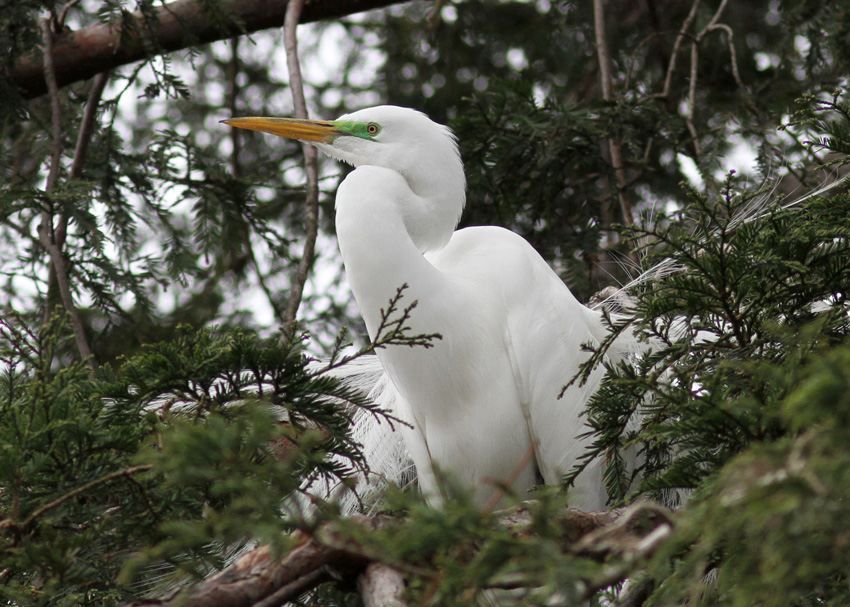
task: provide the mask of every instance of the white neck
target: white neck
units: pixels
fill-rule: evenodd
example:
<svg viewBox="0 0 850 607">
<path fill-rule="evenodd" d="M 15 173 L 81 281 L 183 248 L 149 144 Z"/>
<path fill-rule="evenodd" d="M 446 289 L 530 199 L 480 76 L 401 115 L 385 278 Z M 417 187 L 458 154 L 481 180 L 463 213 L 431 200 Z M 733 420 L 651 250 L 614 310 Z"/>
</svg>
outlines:
<svg viewBox="0 0 850 607">
<path fill-rule="evenodd" d="M 384 168 L 367 165 L 355 169 L 341 184 L 337 193 L 336 220 L 337 237 L 351 287 L 371 337 L 375 339 L 381 313 L 401 285 L 408 284 L 416 295 L 426 291 L 438 272 L 423 256 L 423 250 L 428 250 L 428 237 L 441 236 L 450 237 L 454 226 L 448 224 L 442 226 L 444 234 L 437 231 L 438 224 L 430 219 L 435 215 L 426 213 L 428 204 L 416 195 L 399 173 Z M 406 306 L 414 300 L 402 302 Z"/>
<path fill-rule="evenodd" d="M 401 172 L 410 189 L 411 197 L 400 208 L 406 229 L 411 238 L 422 253 L 443 248 L 448 242 L 460 219 L 465 200 L 465 184 L 463 168 L 458 157 L 456 166 L 451 162 L 443 162 L 436 166 L 417 165 L 403 168 Z"/>
</svg>

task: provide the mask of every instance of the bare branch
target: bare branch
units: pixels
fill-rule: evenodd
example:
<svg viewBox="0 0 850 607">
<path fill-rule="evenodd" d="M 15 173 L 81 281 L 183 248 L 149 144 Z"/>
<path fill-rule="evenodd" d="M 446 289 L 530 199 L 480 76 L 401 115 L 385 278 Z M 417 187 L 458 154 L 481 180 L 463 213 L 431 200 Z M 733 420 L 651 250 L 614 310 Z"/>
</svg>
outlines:
<svg viewBox="0 0 850 607">
<path fill-rule="evenodd" d="M 320 582 L 329 577 L 324 567 L 314 570 L 283 586 L 260 602 L 254 604 L 252 607 L 281 607 L 286 604 L 291 599 L 297 598 L 301 594 L 314 587 Z"/>
<path fill-rule="evenodd" d="M 286 339 L 292 338 L 298 310 L 302 299 L 304 286 L 313 263 L 318 229 L 318 165 L 317 150 L 311 144 L 301 142 L 305 159 L 306 182 L 306 230 L 303 254 L 296 271 L 296 275 L 290 290 L 290 298 L 284 318 L 282 330 Z M 304 0 L 289 0 L 286 12 L 284 28 L 284 40 L 296 119 L 307 119 L 308 115 L 297 49 L 297 27 L 299 22 Z"/>
<path fill-rule="evenodd" d="M 66 263 L 61 252 L 47 230 L 42 229 L 39 233 L 42 246 L 47 250 L 51 260 L 51 266 L 55 272 L 56 284 L 59 290 L 63 306 L 69 315 L 76 343 L 81 357 L 90 367 L 94 368 L 96 364 L 86 336 L 81 316 L 74 303 Z"/>
<path fill-rule="evenodd" d="M 668 65 L 663 91 L 653 96 L 669 99 L 679 51 L 683 42 L 687 38 L 691 38 L 691 47 L 689 76 L 687 100 L 687 111 L 685 120 L 691 139 L 694 157 L 697 163 L 701 165 L 702 155 L 702 150 L 694 120 L 696 109 L 696 93 L 698 81 L 699 46 L 706 34 L 716 30 L 721 30 L 727 32 L 733 75 L 739 87 L 744 88 L 738 68 L 731 27 L 717 23 L 728 4 L 728 0 L 722 0 L 706 26 L 697 33 L 689 33 L 695 19 L 701 0 L 694 0 L 690 10 L 676 38 Z M 710 175 L 706 175 L 706 181 L 712 182 Z"/>
<path fill-rule="evenodd" d="M 735 80 L 739 87 L 743 90 L 745 90 L 744 84 L 741 78 L 738 66 L 737 57 L 734 45 L 734 41 L 733 30 L 727 24 L 713 24 L 710 28 L 706 28 L 706 31 L 712 31 L 721 30 L 727 34 L 727 44 L 729 49 L 732 73 Z"/>
<path fill-rule="evenodd" d="M 611 101 L 613 97 L 612 91 L 611 60 L 610 52 L 607 41 L 603 0 L 594 0 L 594 25 L 598 60 L 599 64 L 602 95 L 604 101 Z M 608 145 L 611 162 L 614 169 L 617 182 L 617 193 L 624 222 L 628 225 L 632 225 L 634 221 L 631 202 L 626 192 L 627 184 L 625 169 L 623 165 L 621 143 L 611 136 L 608 140 Z"/>
<path fill-rule="evenodd" d="M 697 10 L 701 0 L 695 0 L 675 40 L 668 65 L 665 81 L 664 89 L 658 96 L 665 98 L 669 96 L 671 85 L 677 62 L 678 52 L 684 39 L 688 36 L 688 31 L 696 16 Z"/>
<path fill-rule="evenodd" d="M 79 4 L 80 0 L 69 0 L 62 9 L 60 14 L 56 22 L 57 31 L 61 31 L 64 27 L 65 21 L 68 13 L 70 9 Z"/>
<path fill-rule="evenodd" d="M 69 175 L 69 179 L 79 179 L 82 175 L 82 171 L 85 161 L 88 148 L 96 126 L 96 119 L 97 111 L 104 89 L 109 78 L 109 72 L 103 72 L 95 75 L 87 100 L 75 148 Z"/>
<path fill-rule="evenodd" d="M 606 563 L 601 573 L 584 583 L 584 594 L 587 599 L 600 590 L 622 581 L 632 574 L 635 567 L 655 552 L 673 533 L 674 525 L 671 510 L 650 502 L 637 502 L 621 510 L 610 512 L 605 524 L 590 531 L 575 542 L 573 549 L 576 553 L 594 557 Z"/>
<path fill-rule="evenodd" d="M 702 157 L 702 151 L 695 125 L 693 120 L 695 112 L 696 102 L 696 92 L 698 76 L 697 70 L 698 66 L 698 42 L 696 41 L 691 44 L 690 67 L 690 72 L 688 98 L 688 108 L 686 118 L 686 123 L 692 138 L 692 144 L 697 164 L 701 163 Z"/>
<path fill-rule="evenodd" d="M 266 545 L 245 554 L 221 572 L 200 582 L 193 586 L 173 591 L 171 595 L 163 598 L 128 604 L 137 607 L 169 606 L 192 607 L 251 607 L 271 597 L 286 599 L 280 596 L 284 588 L 297 586 L 299 592 L 304 592 L 322 581 L 324 576 L 313 573 L 342 562 L 361 571 L 366 564 L 359 555 L 353 554 L 343 548 L 332 546 L 314 536 L 301 536 L 299 543 L 291 550 L 279 558 L 275 558 L 273 551 Z M 357 521 L 365 527 L 373 529 L 383 528 L 393 521 L 385 515 L 371 518 L 356 517 Z M 329 522 L 322 527 L 322 535 L 327 536 L 334 534 Z M 309 586 L 306 581 L 313 582 Z"/>
<path fill-rule="evenodd" d="M 492 495 L 483 508 L 483 513 L 489 513 L 496 507 L 504 496 L 508 487 L 512 486 L 526 468 L 534 456 L 539 442 L 535 440 L 526 451 L 515 466 L 508 478 L 503 481 L 498 483 L 498 490 Z M 487 479 L 491 482 L 498 482 L 494 479 Z"/>
<path fill-rule="evenodd" d="M 123 17 L 107 23 L 97 23 L 74 32 L 64 32 L 57 37 L 54 46 L 54 65 L 59 87 L 90 78 L 99 73 L 149 57 L 149 49 L 155 48 L 157 53 L 168 53 L 211 42 L 270 28 L 279 28 L 283 24 L 287 2 L 280 0 L 223 0 L 221 9 L 234 17 L 234 25 L 223 27 L 207 18 L 201 0 L 177 0 L 157 8 L 146 18 L 137 12 L 130 16 L 131 26 L 122 28 Z M 307 3 L 301 18 L 302 23 L 334 18 L 395 4 L 403 0 L 327 0 Z M 32 52 L 7 71 L 8 78 L 22 90 L 23 96 L 30 98 L 46 94 L 45 74 L 40 55 Z M 143 43 L 136 32 L 146 32 L 152 43 Z M 235 23 L 241 23 L 241 29 Z"/>
<path fill-rule="evenodd" d="M 703 30 L 698 34 L 697 38 L 700 39 L 709 31 L 711 31 L 717 23 L 727 4 L 729 0 L 722 0 L 720 4 L 709 22 Z"/>
<path fill-rule="evenodd" d="M 598 61 L 600 72 L 600 81 L 603 100 L 608 101 L 612 98 L 612 93 L 611 60 L 607 40 L 603 0 L 594 0 L 593 6 L 594 12 L 594 26 Z"/>
<path fill-rule="evenodd" d="M 54 218 L 51 206 L 45 205 L 39 230 L 39 242 L 48 253 L 51 261 L 48 277 L 48 290 L 45 308 L 45 323 L 50 320 L 51 308 L 51 289 L 58 287 L 63 305 L 70 317 L 75 338 L 81 358 L 94 368 L 94 361 L 80 316 L 73 302 L 66 264 L 59 245 L 53 222 Z M 53 53 L 54 49 L 53 39 L 54 35 L 48 19 L 43 19 L 40 23 L 44 46 L 43 64 L 45 77 L 50 94 L 53 133 L 53 149 L 50 168 L 45 189 L 50 192 L 55 186 L 60 174 L 62 149 L 61 103 L 57 84 Z"/>
<path fill-rule="evenodd" d="M 68 179 L 79 179 L 82 175 L 88 148 L 96 126 L 96 120 L 97 110 L 106 84 L 109 78 L 109 72 L 104 72 L 95 76 L 86 104 L 75 148 Z M 67 231 L 67 218 L 66 214 L 60 214 L 58 220 L 54 237 L 55 242 L 61 252 L 63 248 Z"/>
<path fill-rule="evenodd" d="M 696 93 L 698 77 L 698 55 L 699 51 L 698 46 L 707 32 L 712 31 L 717 25 L 719 19 L 727 4 L 728 0 L 722 0 L 720 4 L 709 22 L 695 37 L 691 46 L 690 67 L 688 97 L 688 109 L 686 119 L 686 124 L 691 135 L 695 158 L 697 163 L 701 163 L 702 155 L 702 151 L 697 131 L 694 122 L 694 117 L 696 106 Z M 732 49 L 733 71 L 737 71 L 737 67 L 734 54 L 734 49 Z M 739 76 L 735 79 L 740 82 Z"/>
<path fill-rule="evenodd" d="M 62 140 L 61 106 L 54 62 L 54 50 L 53 35 L 49 19 L 44 19 L 40 22 L 43 44 L 43 72 L 50 98 L 52 118 L 52 151 L 51 160 L 46 187 L 48 191 L 52 190 L 58 180 L 61 168 Z"/>
</svg>

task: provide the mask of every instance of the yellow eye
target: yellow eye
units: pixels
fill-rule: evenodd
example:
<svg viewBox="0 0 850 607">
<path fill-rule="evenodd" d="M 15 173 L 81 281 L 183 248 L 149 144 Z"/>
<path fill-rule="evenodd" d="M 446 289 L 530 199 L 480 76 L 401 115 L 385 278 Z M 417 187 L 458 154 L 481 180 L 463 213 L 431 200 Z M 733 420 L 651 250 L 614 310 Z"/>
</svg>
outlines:
<svg viewBox="0 0 850 607">
<path fill-rule="evenodd" d="M 380 128 L 377 124 L 373 123 L 371 123 L 367 125 L 366 129 L 368 134 L 371 135 L 376 135 L 380 132 Z"/>
</svg>

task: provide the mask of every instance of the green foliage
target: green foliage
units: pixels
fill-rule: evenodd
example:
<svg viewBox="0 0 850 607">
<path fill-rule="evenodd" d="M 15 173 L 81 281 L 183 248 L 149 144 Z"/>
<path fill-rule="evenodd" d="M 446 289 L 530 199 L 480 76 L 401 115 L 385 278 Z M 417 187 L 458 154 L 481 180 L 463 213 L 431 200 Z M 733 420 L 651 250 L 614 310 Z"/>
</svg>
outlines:
<svg viewBox="0 0 850 607">
<path fill-rule="evenodd" d="M 558 492 L 539 494 L 528 532 L 513 536 L 490 512 L 481 516 L 447 478 L 451 500 L 444 512 L 426 508 L 410 493 L 390 496 L 388 506 L 403 517 L 393 529 L 369 535 L 341 520 L 340 528 L 409 577 L 411 599 L 422 604 L 470 604 L 487 588 L 527 587 L 498 597 L 506 604 L 550 604 L 555 597 L 609 604 L 618 578 L 646 582 L 653 604 L 847 604 L 847 539 L 848 251 L 850 196 L 828 193 L 784 210 L 770 199 L 819 184 L 821 161 L 840 166 L 850 149 L 850 109 L 836 90 L 846 78 L 848 21 L 843 3 L 700 2 L 685 36 L 677 36 L 695 3 L 670 2 L 604 3 L 614 92 L 602 99 L 591 2 L 466 2 L 410 6 L 317 27 L 301 38 L 301 57 L 330 57 L 319 45 L 341 32 L 339 64 L 308 75 L 309 104 L 324 118 L 383 101 L 416 107 L 456 129 L 467 168 L 470 200 L 462 224 L 504 224 L 530 240 L 584 301 L 599 288 L 629 277 L 628 243 L 615 232 L 623 192 L 635 208 L 634 242 L 646 253 L 645 265 L 668 258 L 674 274 L 636 289 L 637 326 L 610 318 L 617 331 L 636 331 L 660 349 L 631 366 L 614 368 L 587 413 L 595 443 L 587 456 L 607 458 L 606 482 L 615 503 L 646 495 L 668 500 L 690 496 L 676 516 L 677 534 L 652 561 L 611 553 L 604 564 L 569 549 L 560 515 L 566 498 Z M 0 371 L 0 600 L 18 605 L 111 605 L 216 569 L 248 538 L 285 550 L 300 513 L 291 497 L 306 476 L 345 482 L 364 462 L 348 434 L 351 406 L 374 408 L 360 396 L 310 367 L 300 347 L 279 344 L 275 332 L 305 225 L 297 144 L 224 130 L 217 121 L 232 114 L 287 115 L 289 91 L 275 70 L 283 55 L 276 32 L 161 57 L 152 36 L 157 1 L 69 3 L 66 24 L 55 23 L 64 6 L 48 1 L 6 2 L 0 12 L 0 45 L 5 69 L 43 44 L 37 21 L 53 12 L 56 31 L 120 20 L 122 40 L 144 45 L 151 59 L 114 71 L 98 111 L 83 170 L 70 178 L 91 84 L 64 87 L 55 99 L 24 100 L 0 69 Z M 314 337 L 313 348 L 332 350 L 337 327 L 355 321 L 333 252 L 329 278 L 306 297 L 301 319 Z M 743 141 L 756 151 L 761 172 L 786 178 L 766 190 L 725 178 L 728 153 Z M 39 232 L 67 227 L 62 249 L 80 325 L 68 318 Z M 425 347 L 438 336 L 405 334 L 414 306 L 401 301 L 402 289 L 387 308 L 381 345 Z M 331 234 L 332 195 L 341 172 L 333 168 L 323 181 L 324 235 Z M 351 589 L 335 583 L 317 595 L 329 604 L 358 604 Z M 210 22 L 238 27 L 219 1 L 198 4 Z M 686 160 L 694 161 L 705 184 L 682 199 Z M 89 336 L 97 365 L 81 364 L 73 330 Z M 624 464 L 627 449 L 641 450 L 640 480 Z M 58 160 L 60 179 L 49 189 L 44 182 L 51 161 Z M 60 107 L 58 138 L 52 134 L 54 100 Z M 613 166 L 611 143 L 621 150 L 622 167 Z M 128 17 L 135 10 L 146 17 L 139 27 Z"/>
<path fill-rule="evenodd" d="M 625 280 L 624 268 L 611 268 L 606 276 L 599 276 L 597 264 L 600 255 L 627 257 L 629 251 L 623 244 L 602 246 L 602 238 L 613 220 L 624 221 L 618 210 L 614 170 L 598 156 L 599 144 L 614 131 L 631 141 L 653 131 L 655 140 L 675 147 L 685 131 L 684 123 L 676 120 L 668 122 L 668 129 L 658 132 L 655 127 L 664 116 L 662 105 L 650 101 L 595 104 L 591 106 L 565 105 L 552 98 L 542 105 L 535 101 L 530 84 L 509 81 L 491 91 L 479 93 L 464 113 L 452 122 L 463 148 L 472 199 L 464 220 L 466 224 L 507 224 L 528 239 L 545 258 L 559 260 L 559 268 L 576 296 L 585 300 L 611 281 L 612 275 Z M 586 204 L 592 199 L 599 204 Z"/>
<path fill-rule="evenodd" d="M 735 192 L 730 177 L 724 197 L 714 202 L 695 193 L 683 214 L 690 220 L 660 228 L 634 230 L 639 237 L 651 236 L 665 245 L 659 251 L 673 261 L 676 272 L 640 292 L 634 308 L 638 334 L 656 350 L 638 362 L 610 369 L 612 379 L 603 386 L 591 404 L 588 421 L 600 435 L 593 448 L 593 457 L 617 448 L 639 440 L 646 444 L 641 490 L 662 492 L 677 488 L 692 488 L 752 442 L 778 439 L 786 430 L 777 422 L 778 404 L 788 393 L 776 379 L 761 372 L 760 364 L 782 360 L 789 365 L 803 365 L 818 346 L 840 342 L 847 334 L 843 295 L 850 284 L 850 196 L 844 194 L 806 200 L 793 208 L 759 210 L 763 191 Z M 812 325 L 807 343 L 789 352 L 787 336 Z M 630 479 L 611 472 L 610 492 L 620 498 Z M 628 430 L 631 418 L 640 411 L 642 419 L 640 432 Z M 617 330 L 627 330 L 630 324 L 619 321 Z"/>
<path fill-rule="evenodd" d="M 651 563 L 647 578 L 656 590 L 647 604 L 799 605 L 844 604 L 848 598 L 845 569 L 847 528 L 848 400 L 849 365 L 847 295 L 850 290 L 850 194 L 835 190 L 784 204 L 769 203 L 765 189 L 742 188 L 730 174 L 719 199 L 693 192 L 678 219 L 631 230 L 637 242 L 661 242 L 650 256 L 673 273 L 638 287 L 631 311 L 637 321 L 608 316 L 615 333 L 635 332 L 654 350 L 629 364 L 608 365 L 609 376 L 591 402 L 587 416 L 595 440 L 586 460 L 606 457 L 608 490 L 616 501 L 644 494 L 682 505 L 674 538 Z M 640 449 L 639 481 L 622 465 L 624 448 Z M 823 111 L 835 109 L 835 101 L 812 104 L 809 116 L 823 120 Z M 831 127 L 836 150 L 847 144 L 845 124 Z M 603 361 L 607 343 L 597 348 L 586 370 Z"/>
<path fill-rule="evenodd" d="M 326 477 L 331 484 L 342 480 L 363 464 L 359 446 L 348 437 L 350 407 L 361 406 L 380 414 L 361 394 L 308 367 L 309 360 L 298 349 L 281 346 L 279 339 L 263 340 L 246 331 L 182 330 L 174 341 L 149 346 L 113 371 L 106 367 L 93 374 L 79 362 L 54 370 L 53 358 L 63 328 L 57 319 L 51 329 L 38 335 L 9 320 L 2 323 L 4 376 L 0 391 L 0 559 L 4 564 L 2 597 L 19 605 L 110 604 L 118 598 L 127 599 L 161 584 L 163 571 L 176 570 L 199 574 L 222 563 L 229 547 L 253 537 L 282 549 L 286 544 L 285 530 L 302 523 L 297 511 L 286 513 L 287 499 L 309 477 Z"/>
<path fill-rule="evenodd" d="M 832 99 L 823 99 L 810 95 L 805 96 L 798 101 L 798 108 L 791 123 L 782 127 L 804 126 L 811 132 L 817 133 L 814 141 L 808 142 L 814 147 L 835 155 L 827 161 L 829 165 L 841 165 L 846 163 L 850 152 L 850 104 L 841 99 L 842 90 L 833 93 Z"/>
<path fill-rule="evenodd" d="M 776 416 L 789 433 L 774 442 L 757 443 L 730 461 L 717 475 L 700 488 L 689 507 L 683 511 L 676 539 L 655 560 L 651 572 L 663 580 L 652 604 L 670 605 L 705 595 L 704 601 L 729 605 L 842 605 L 849 600 L 845 563 L 848 556 L 848 488 L 850 391 L 850 350 L 846 344 L 816 353 L 805 366 L 787 364 L 763 365 L 763 371 L 786 395 Z M 716 581 L 706 587 L 702 577 L 710 568 L 716 568 Z"/>
</svg>

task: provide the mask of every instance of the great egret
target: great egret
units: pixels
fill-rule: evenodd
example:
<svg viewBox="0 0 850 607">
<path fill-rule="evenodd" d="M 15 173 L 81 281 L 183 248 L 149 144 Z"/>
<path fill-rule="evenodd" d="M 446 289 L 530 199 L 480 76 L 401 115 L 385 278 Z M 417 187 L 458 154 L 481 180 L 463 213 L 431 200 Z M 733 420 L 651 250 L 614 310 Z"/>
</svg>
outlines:
<svg viewBox="0 0 850 607">
<path fill-rule="evenodd" d="M 375 339 L 381 319 L 381 311 L 403 283 L 409 286 L 406 297 L 419 302 L 409 322 L 413 333 L 440 333 L 432 349 L 391 346 L 376 353 L 398 393 L 395 413 L 413 426 L 403 430 L 404 440 L 417 468 L 421 488 L 431 503 L 440 500 L 434 465 L 473 490 L 477 504 L 486 503 L 499 483 L 508 483 L 519 493 L 534 485 L 539 473 L 547 484 L 557 483 L 575 465 L 584 448 L 582 410 L 601 379 L 601 369 L 584 386 L 572 385 L 559 400 L 559 394 L 586 356 L 580 345 L 605 337 L 600 314 L 582 305 L 529 243 L 509 230 L 497 227 L 471 227 L 455 231 L 465 203 L 465 176 L 456 141 L 450 130 L 415 110 L 392 106 L 379 106 L 344 115 L 335 122 L 253 117 L 223 121 L 230 125 L 310 142 L 322 152 L 356 166 L 339 187 L 336 198 L 336 230 L 347 277 L 371 338 Z M 606 500 L 599 465 L 586 469 L 576 480 L 571 505 L 586 510 L 603 510 Z"/>
</svg>

